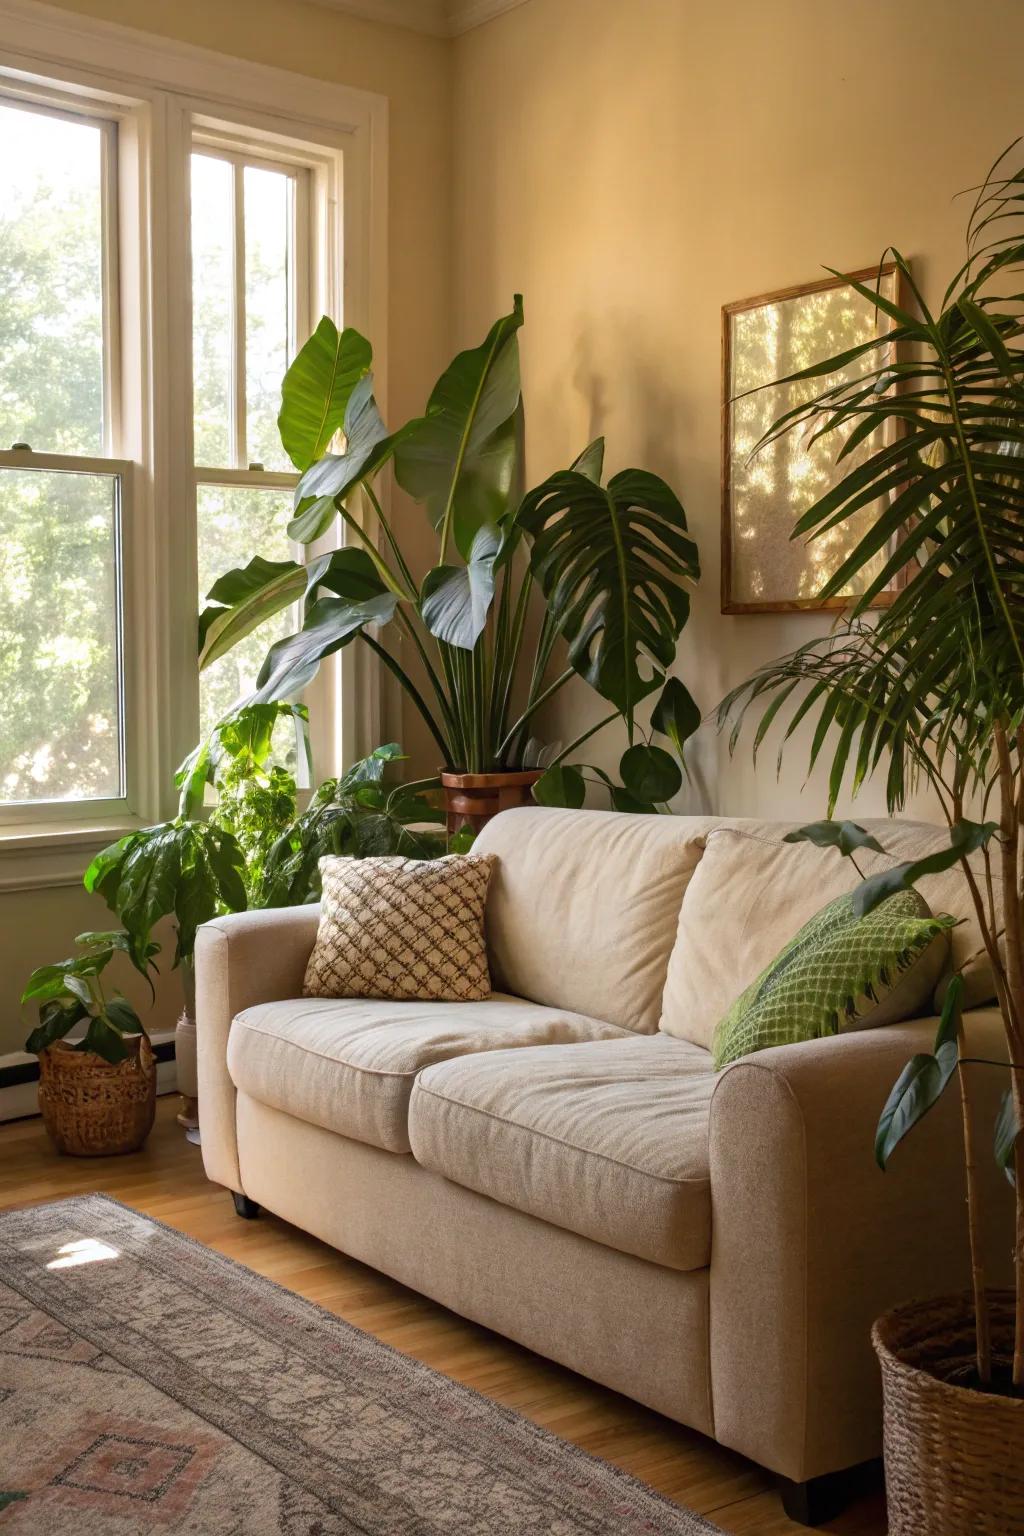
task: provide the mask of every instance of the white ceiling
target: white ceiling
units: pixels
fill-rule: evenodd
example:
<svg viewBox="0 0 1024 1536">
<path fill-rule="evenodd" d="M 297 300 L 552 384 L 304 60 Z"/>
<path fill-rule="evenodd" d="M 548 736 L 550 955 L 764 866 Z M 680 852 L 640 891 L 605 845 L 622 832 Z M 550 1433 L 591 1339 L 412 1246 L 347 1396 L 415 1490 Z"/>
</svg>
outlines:
<svg viewBox="0 0 1024 1536">
<path fill-rule="evenodd" d="M 313 0 L 316 4 L 370 19 L 438 36 L 455 36 L 525 2 L 525 0 Z"/>
</svg>

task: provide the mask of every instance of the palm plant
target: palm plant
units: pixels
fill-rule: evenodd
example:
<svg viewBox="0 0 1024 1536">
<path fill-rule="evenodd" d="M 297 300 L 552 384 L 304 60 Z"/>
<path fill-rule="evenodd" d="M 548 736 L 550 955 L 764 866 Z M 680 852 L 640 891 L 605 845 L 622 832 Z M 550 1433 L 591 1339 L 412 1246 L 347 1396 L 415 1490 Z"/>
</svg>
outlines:
<svg viewBox="0 0 1024 1536">
<path fill-rule="evenodd" d="M 950 831 L 949 848 L 925 861 L 899 867 L 862 884 L 855 899 L 862 912 L 923 875 L 958 862 L 963 868 L 993 974 L 1007 1040 L 1009 1084 L 995 1135 L 996 1156 L 1016 1188 L 1016 1324 L 1012 1370 L 1013 1391 L 1024 1388 L 1024 927 L 1022 920 L 1024 793 L 1024 354 L 1020 274 L 1024 268 L 1024 169 L 1005 173 L 1001 156 L 974 197 L 964 258 L 933 314 L 899 251 L 890 252 L 914 299 L 913 313 L 857 281 L 852 284 L 894 322 L 889 334 L 790 376 L 809 383 L 810 397 L 776 422 L 759 447 L 794 429 L 837 443 L 839 463 L 881 427 L 898 431 L 802 515 L 792 537 L 818 536 L 870 505 L 878 518 L 822 590 L 821 597 L 836 596 L 884 550 L 883 566 L 832 632 L 761 668 L 722 702 L 720 724 L 735 716 L 731 748 L 747 715 L 756 710 L 755 755 L 773 725 L 782 731 L 779 761 L 799 726 L 813 726 L 810 763 L 829 757 L 829 816 L 845 783 L 855 792 L 870 775 L 884 771 L 889 811 L 901 810 L 911 789 L 926 784 L 939 802 Z M 914 1058 L 895 1087 L 879 1128 L 876 1153 L 883 1168 L 892 1150 L 956 1077 L 962 1085 L 980 1380 L 993 1383 L 972 1163 L 959 983 L 953 979 L 934 1052 Z M 897 359 L 870 366 L 862 377 L 814 393 L 814 381 L 895 342 Z M 865 616 L 873 598 L 898 577 L 906 580 L 876 623 Z M 853 833 L 819 826 L 804 832 L 848 851 Z M 967 856 L 980 851 L 985 875 L 979 879 Z M 1001 874 L 1001 898 L 992 875 Z"/>
<path fill-rule="evenodd" d="M 679 774 L 664 750 L 636 740 L 635 708 L 646 696 L 663 689 L 655 727 L 678 745 L 696 720 L 681 683 L 666 679 L 690 607 L 685 587 L 700 575 L 682 504 L 662 479 L 642 470 L 625 470 L 602 485 L 603 441 L 592 443 L 571 466 L 522 499 L 519 478 L 523 419 L 517 337 L 524 315 L 518 295 L 511 312 L 496 321 L 481 345 L 459 354 L 438 380 L 422 416 L 389 433 L 375 404 L 370 345 L 359 333 L 323 319 L 288 371 L 282 390 L 281 439 L 301 475 L 288 535 L 308 547 L 343 523 L 347 546 L 302 562 L 254 560 L 217 581 L 200 621 L 200 667 L 209 666 L 260 623 L 298 601 L 303 603 L 302 629 L 270 648 L 252 701 L 263 704 L 292 697 L 310 682 L 322 660 L 358 638 L 397 680 L 428 728 L 444 768 L 459 772 L 512 771 L 539 765 L 542 752 L 530 729 L 536 712 L 579 675 L 611 706 L 601 725 L 623 719 L 632 753 L 624 763 L 628 789 L 649 808 L 645 782 L 654 782 L 664 800 L 679 787 Z M 377 482 L 390 465 L 401 488 L 424 506 L 437 537 L 437 563 L 416 575 L 383 508 Z M 531 604 L 538 592 L 542 604 L 536 633 L 531 627 Z M 580 741 L 543 760 L 555 767 Z M 344 434 L 343 452 L 328 451 L 339 430 Z M 549 798 L 563 782 L 554 774 L 546 781 Z M 415 677 L 406 662 L 413 652 L 419 668 Z"/>
</svg>

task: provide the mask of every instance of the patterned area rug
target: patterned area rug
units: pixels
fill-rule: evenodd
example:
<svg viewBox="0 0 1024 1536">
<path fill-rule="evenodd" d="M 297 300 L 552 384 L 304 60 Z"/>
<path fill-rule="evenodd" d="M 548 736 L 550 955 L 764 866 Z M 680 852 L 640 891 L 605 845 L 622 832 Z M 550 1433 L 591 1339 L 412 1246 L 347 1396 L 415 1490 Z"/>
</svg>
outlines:
<svg viewBox="0 0 1024 1536">
<path fill-rule="evenodd" d="M 92 1195 L 0 1215 L 0 1536 L 72 1531 L 81 1536 L 188 1533 L 192 1536 L 538 1536 L 699 1536 L 717 1529 L 624 1474 L 229 1260 L 106 1197 Z"/>
</svg>

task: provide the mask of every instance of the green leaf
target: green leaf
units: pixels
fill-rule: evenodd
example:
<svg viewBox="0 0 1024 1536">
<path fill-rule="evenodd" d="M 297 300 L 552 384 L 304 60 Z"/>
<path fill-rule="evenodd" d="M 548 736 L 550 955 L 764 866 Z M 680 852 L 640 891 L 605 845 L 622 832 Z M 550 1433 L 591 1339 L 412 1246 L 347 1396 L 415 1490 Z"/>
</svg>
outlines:
<svg viewBox="0 0 1024 1536">
<path fill-rule="evenodd" d="M 21 996 L 22 1005 L 28 1002 L 40 1003 L 67 996 L 68 992 L 65 982 L 65 977 L 74 963 L 73 958 L 66 961 L 42 966 L 36 969 L 30 976 Z"/>
<path fill-rule="evenodd" d="M 128 1057 L 130 1050 L 124 1043 L 121 1032 L 102 1015 L 98 1015 L 91 1018 L 86 1034 L 81 1041 L 76 1044 L 75 1049 L 81 1052 L 93 1052 L 109 1063 L 115 1065 Z"/>
<path fill-rule="evenodd" d="M 570 765 L 557 764 L 548 768 L 532 788 L 532 796 L 539 805 L 550 807 L 581 808 L 586 797 L 586 785 L 583 776 L 577 768 Z"/>
<path fill-rule="evenodd" d="M 381 417 L 373 393 L 373 376 L 367 373 L 352 391 L 345 417 L 345 450 L 341 455 L 325 454 L 304 473 L 295 491 L 295 515 L 287 527 L 288 536 L 298 542 L 309 543 L 323 535 L 331 525 L 341 504 L 359 487 L 370 481 L 391 458 L 398 444 L 411 428 L 407 426 L 390 435 Z"/>
<path fill-rule="evenodd" d="M 119 1033 L 133 1035 L 146 1033 L 144 1026 L 132 1005 L 122 996 L 116 996 L 107 1002 L 104 1013 L 107 1023 Z"/>
<path fill-rule="evenodd" d="M 495 564 L 502 547 L 502 533 L 496 526 L 488 524 L 480 528 L 474 537 L 467 564 L 461 566 L 441 565 L 428 572 L 421 586 L 420 612 L 427 629 L 439 640 L 456 647 L 472 651 L 485 628 L 495 591 Z"/>
<path fill-rule="evenodd" d="M 325 316 L 295 358 L 285 375 L 282 386 L 282 402 L 278 422 L 282 445 L 300 474 L 324 454 L 335 434 L 343 424 L 349 399 L 357 383 L 369 370 L 372 360 L 372 347 L 356 329 L 348 328 L 339 333 L 333 321 Z"/>
<path fill-rule="evenodd" d="M 1010 1183 L 1015 1186 L 1015 1166 L 1014 1157 L 1017 1141 L 1024 1129 L 1017 1117 L 1012 1090 L 1008 1088 L 1002 1099 L 996 1123 L 994 1147 L 997 1164 L 1001 1167 Z"/>
<path fill-rule="evenodd" d="M 609 792 L 612 809 L 618 812 L 629 814 L 646 815 L 657 814 L 656 806 L 650 802 L 639 799 L 622 786 L 609 784 Z"/>
<path fill-rule="evenodd" d="M 313 603 L 299 632 L 276 643 L 269 651 L 257 680 L 257 689 L 253 696 L 253 702 L 264 702 L 300 693 L 315 677 L 321 661 L 347 644 L 367 625 L 387 623 L 397 608 L 397 597 L 392 593 L 383 589 L 378 595 L 363 601 L 323 597 Z"/>
<path fill-rule="evenodd" d="M 571 470 L 585 476 L 597 484 L 601 483 L 603 474 L 605 447 L 605 438 L 601 435 L 588 445 L 570 466 Z"/>
<path fill-rule="evenodd" d="M 701 722 L 701 712 L 684 684 L 677 677 L 668 677 L 651 714 L 651 727 L 670 739 L 681 762 L 684 762 L 684 744 L 699 729 Z"/>
<path fill-rule="evenodd" d="M 306 590 L 307 572 L 305 566 L 293 561 L 274 562 L 256 556 L 243 568 L 236 568 L 222 575 L 207 594 L 210 605 L 202 611 L 199 622 L 199 667 L 204 670 L 260 625 L 301 598 Z"/>
<path fill-rule="evenodd" d="M 477 834 L 471 826 L 464 826 L 448 837 L 448 852 L 455 854 L 464 854 L 470 852 L 475 842 Z"/>
<path fill-rule="evenodd" d="M 619 770 L 625 789 L 635 800 L 649 804 L 664 803 L 678 793 L 682 786 L 682 773 L 676 760 L 667 752 L 660 748 L 642 744 L 637 744 L 627 750 L 622 757 Z"/>
<path fill-rule="evenodd" d="M 674 661 L 678 637 L 689 616 L 689 598 L 683 584 L 700 577 L 696 544 L 686 535 L 686 517 L 681 504 L 664 481 L 644 471 L 626 469 L 603 487 L 571 469 L 554 475 L 524 498 L 516 520 L 532 539 L 531 568 L 545 596 L 552 621 L 568 642 L 570 665 L 623 714 L 632 737 L 634 709 L 640 700 L 664 683 L 664 673 Z"/>
<path fill-rule="evenodd" d="M 23 1046 L 26 1051 L 37 1054 L 68 1034 L 75 1025 L 89 1016 L 88 1011 L 75 997 L 66 1002 L 55 999 L 47 1002 L 40 1008 L 39 1023 L 30 1033 Z"/>
<path fill-rule="evenodd" d="M 416 500 L 425 504 L 433 526 L 439 531 L 441 564 L 445 561 L 452 543 L 466 559 L 478 530 L 487 524 L 497 525 L 509 507 L 517 455 L 516 415 L 520 400 L 519 360 L 516 333 L 523 322 L 522 299 L 516 295 L 512 312 L 495 322 L 481 346 L 458 354 L 433 388 L 425 415 L 413 424 L 395 453 L 395 471 L 399 484 Z"/>
<path fill-rule="evenodd" d="M 934 1055 L 922 1053 L 914 1056 L 900 1075 L 884 1107 L 875 1137 L 875 1157 L 880 1167 L 884 1170 L 895 1148 L 904 1137 L 938 1101 L 956 1070 L 958 1059 L 958 1045 L 955 1038 L 940 1045 Z"/>
<path fill-rule="evenodd" d="M 785 835 L 783 841 L 789 843 L 809 842 L 821 848 L 834 847 L 845 857 L 849 857 L 858 847 L 881 853 L 885 851 L 875 838 L 862 827 L 851 821 L 825 820 L 810 824 Z"/>
<path fill-rule="evenodd" d="M 857 916 L 867 915 L 890 896 L 899 891 L 912 889 L 918 879 L 952 868 L 959 860 L 982 847 L 1000 830 L 997 823 L 978 824 L 962 820 L 951 829 L 949 846 L 923 858 L 906 862 L 872 876 L 856 888 L 853 894 L 853 910 Z"/>
</svg>

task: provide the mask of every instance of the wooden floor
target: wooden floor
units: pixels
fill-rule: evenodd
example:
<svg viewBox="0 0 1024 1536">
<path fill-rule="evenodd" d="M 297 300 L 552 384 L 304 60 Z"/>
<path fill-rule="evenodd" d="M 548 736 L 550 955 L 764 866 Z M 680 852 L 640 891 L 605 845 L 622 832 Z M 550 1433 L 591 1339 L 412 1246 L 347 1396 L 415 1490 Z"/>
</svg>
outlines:
<svg viewBox="0 0 1024 1536">
<path fill-rule="evenodd" d="M 618 1465 L 737 1536 L 783 1536 L 805 1530 L 786 1519 L 767 1474 L 735 1454 L 470 1323 L 269 1215 L 249 1223 L 235 1216 L 229 1194 L 205 1180 L 199 1148 L 187 1143 L 175 1120 L 177 1098 L 160 1099 L 156 1127 L 143 1152 L 126 1158 L 83 1160 L 56 1157 L 37 1118 L 0 1126 L 0 1208 L 45 1201 L 76 1193 L 101 1191 L 182 1231 L 310 1299 L 406 1353 L 514 1409 L 557 1434 Z M 823 1529 L 849 1536 L 885 1536 L 884 1504 L 880 1493 L 860 1501 Z"/>
</svg>

